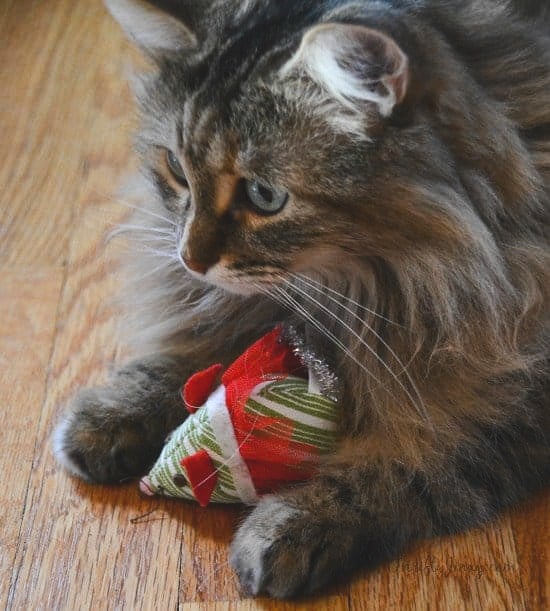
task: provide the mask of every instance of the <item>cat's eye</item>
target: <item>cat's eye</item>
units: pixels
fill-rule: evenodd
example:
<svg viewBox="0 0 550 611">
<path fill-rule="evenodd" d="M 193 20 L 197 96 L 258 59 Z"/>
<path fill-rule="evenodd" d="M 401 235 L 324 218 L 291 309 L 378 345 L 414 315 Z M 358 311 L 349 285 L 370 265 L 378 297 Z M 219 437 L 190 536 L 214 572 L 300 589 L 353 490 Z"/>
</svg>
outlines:
<svg viewBox="0 0 550 611">
<path fill-rule="evenodd" d="M 169 169 L 175 179 L 183 186 L 187 188 L 189 185 L 183 168 L 176 156 L 172 151 L 168 150 L 166 152 L 166 162 Z"/>
<path fill-rule="evenodd" d="M 276 214 L 282 210 L 286 204 L 289 198 L 288 192 L 268 185 L 256 180 L 246 181 L 246 193 L 255 211 L 261 214 L 268 215 L 272 215 Z"/>
</svg>

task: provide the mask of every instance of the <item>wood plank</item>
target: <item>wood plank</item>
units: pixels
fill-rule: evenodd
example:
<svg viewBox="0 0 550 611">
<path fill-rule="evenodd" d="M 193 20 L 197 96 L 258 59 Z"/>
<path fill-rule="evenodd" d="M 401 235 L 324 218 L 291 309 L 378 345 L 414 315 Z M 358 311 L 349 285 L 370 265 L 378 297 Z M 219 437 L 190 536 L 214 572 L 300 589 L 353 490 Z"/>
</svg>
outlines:
<svg viewBox="0 0 550 611">
<path fill-rule="evenodd" d="M 136 608 L 141 604 L 146 608 L 175 608 L 178 594 L 179 550 L 186 506 L 174 504 L 170 510 L 157 511 L 147 519 L 134 520 L 151 509 L 151 500 L 140 498 L 135 484 L 120 488 L 93 487 L 72 480 L 54 462 L 49 445 L 49 435 L 60 408 L 79 384 L 97 381 L 103 377 L 107 363 L 112 363 L 117 357 L 116 316 L 113 308 L 105 305 L 106 296 L 113 293 L 117 280 L 112 260 L 112 245 L 107 247 L 103 241 L 104 232 L 122 213 L 116 204 L 108 204 L 98 209 L 89 208 L 84 214 L 74 236 L 66 286 L 60 308 L 60 318 L 65 322 L 59 333 L 52 361 L 51 383 L 47 390 L 45 416 L 40 426 L 28 496 L 21 532 L 21 541 L 15 561 L 10 604 L 17 609 Z"/>
<path fill-rule="evenodd" d="M 185 603 L 179 606 L 179 611 L 313 611 L 346 611 L 349 607 L 347 598 L 337 597 L 328 597 L 323 599 L 317 598 L 301 603 L 275 601 L 268 599 L 261 599 L 236 601 L 209 603 Z"/>
<path fill-rule="evenodd" d="M 54 339 L 56 314 L 63 277 L 63 270 L 53 272 L 27 269 L 16 271 L 0 271 L 0 384 L 2 400 L 2 414 L 0 468 L 2 475 L 2 511 L 0 515 L 0 608 L 5 608 L 7 602 L 9 579 L 20 539 L 20 531 L 31 470 L 37 466 L 33 464 L 34 450 L 44 401 L 48 366 Z"/>
<path fill-rule="evenodd" d="M 387 609 L 414 610 L 419 608 L 460 610 L 513 609 L 521 610 L 527 608 L 519 576 L 520 571 L 509 517 L 503 516 L 499 521 L 484 528 L 460 535 L 423 543 L 398 560 L 360 578 L 351 588 L 351 609 L 359 611 L 365 609 Z"/>
<path fill-rule="evenodd" d="M 38 2 L 6 1 L 1 13 L 0 80 L 2 84 L 0 111 L 0 128 L 6 148 L 0 168 L 0 259 L 9 264 L 61 264 L 65 259 L 70 233 L 59 228 L 70 228 L 78 219 L 78 203 L 82 182 L 96 163 L 114 167 L 120 166 L 121 159 L 117 154 L 120 150 L 109 145 L 109 134 L 123 134 L 130 105 L 119 103 L 127 98 L 124 80 L 112 76 L 128 58 L 128 49 L 114 23 L 108 18 L 101 2 L 62 0 L 45 0 Z M 96 132 L 98 121 L 110 124 L 111 132 Z M 128 158 L 125 150 L 123 160 Z"/>
<path fill-rule="evenodd" d="M 512 511 L 511 516 L 512 529 L 516 542 L 518 557 L 521 568 L 519 576 L 529 609 L 550 609 L 550 491 L 543 491 L 533 499 Z"/>
<path fill-rule="evenodd" d="M 237 580 L 229 565 L 228 559 L 229 545 L 234 528 L 242 509 L 235 507 L 210 507 L 206 509 L 190 506 L 186 515 L 186 524 L 182 534 L 181 559 L 181 572 L 179 582 L 179 602 L 195 601 L 203 603 L 211 601 L 227 601 L 241 599 Z"/>
<path fill-rule="evenodd" d="M 230 609 L 303 609 L 348 609 L 348 595 L 346 585 L 337 591 L 326 593 L 309 601 L 305 607 L 271 601 L 267 598 L 256 601 L 241 601 L 242 597 L 236 577 L 229 565 L 229 546 L 235 526 L 243 518 L 247 511 L 241 507 L 210 507 L 204 510 L 191 506 L 187 515 L 188 521 L 183 534 L 181 575 L 179 600 L 182 602 L 195 601 L 210 608 L 209 602 L 218 601 L 219 606 L 213 604 L 212 609 L 225 609 L 228 604 Z"/>
</svg>

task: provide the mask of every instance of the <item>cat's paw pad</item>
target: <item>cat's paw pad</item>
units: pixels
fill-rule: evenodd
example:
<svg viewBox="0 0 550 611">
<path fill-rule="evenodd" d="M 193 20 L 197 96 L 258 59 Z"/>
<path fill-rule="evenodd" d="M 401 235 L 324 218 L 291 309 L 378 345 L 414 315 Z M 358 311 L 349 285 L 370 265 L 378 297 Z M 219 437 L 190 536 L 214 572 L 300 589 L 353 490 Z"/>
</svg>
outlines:
<svg viewBox="0 0 550 611">
<path fill-rule="evenodd" d="M 259 504 L 239 528 L 232 544 L 230 560 L 244 591 L 255 596 L 263 592 L 275 598 L 288 598 L 311 593 L 332 580 L 342 569 L 339 556 L 342 548 L 336 541 L 332 541 L 333 532 L 308 512 L 294 508 L 281 499 L 273 496 L 267 496 L 262 499 Z"/>
</svg>

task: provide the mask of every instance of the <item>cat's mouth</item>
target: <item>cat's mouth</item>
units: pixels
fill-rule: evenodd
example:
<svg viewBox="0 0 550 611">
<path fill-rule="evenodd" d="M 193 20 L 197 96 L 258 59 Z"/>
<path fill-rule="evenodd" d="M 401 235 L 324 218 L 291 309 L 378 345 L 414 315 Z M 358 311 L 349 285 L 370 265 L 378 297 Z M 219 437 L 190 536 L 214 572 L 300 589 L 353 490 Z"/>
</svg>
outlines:
<svg viewBox="0 0 550 611">
<path fill-rule="evenodd" d="M 245 269 L 241 266 L 228 264 L 222 260 L 205 269 L 203 266 L 191 265 L 182 258 L 182 263 L 189 275 L 199 281 L 236 295 L 247 296 L 269 293 L 275 285 L 280 284 L 286 272 L 280 268 L 272 266 L 250 266 Z"/>
<path fill-rule="evenodd" d="M 261 293 L 265 291 L 269 285 L 276 281 L 276 277 L 275 273 L 270 273 L 266 271 L 248 272 L 232 269 L 220 262 L 207 268 L 201 266 L 190 264 L 182 259 L 182 263 L 186 271 L 191 277 L 205 284 L 219 288 L 233 294 L 245 296 L 249 296 Z"/>
</svg>

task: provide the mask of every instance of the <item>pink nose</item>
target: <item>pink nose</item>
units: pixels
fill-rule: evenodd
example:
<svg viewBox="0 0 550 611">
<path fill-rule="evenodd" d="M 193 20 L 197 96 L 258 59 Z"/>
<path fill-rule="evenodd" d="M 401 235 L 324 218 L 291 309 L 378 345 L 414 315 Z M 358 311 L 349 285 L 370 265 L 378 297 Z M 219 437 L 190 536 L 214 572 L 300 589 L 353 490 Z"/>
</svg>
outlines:
<svg viewBox="0 0 550 611">
<path fill-rule="evenodd" d="M 183 258 L 183 261 L 186 267 L 190 270 L 202 275 L 206 274 L 211 266 L 212 265 L 192 260 L 187 258 Z"/>
</svg>

